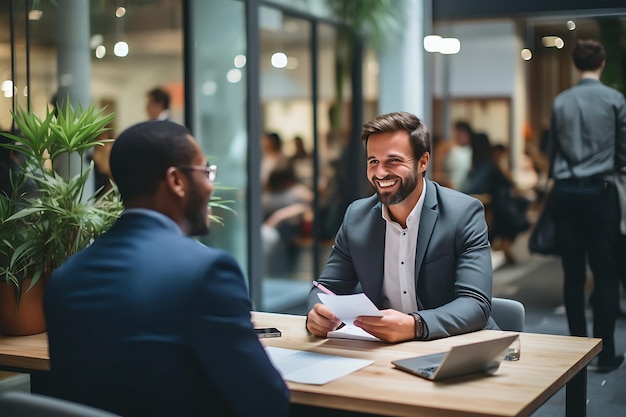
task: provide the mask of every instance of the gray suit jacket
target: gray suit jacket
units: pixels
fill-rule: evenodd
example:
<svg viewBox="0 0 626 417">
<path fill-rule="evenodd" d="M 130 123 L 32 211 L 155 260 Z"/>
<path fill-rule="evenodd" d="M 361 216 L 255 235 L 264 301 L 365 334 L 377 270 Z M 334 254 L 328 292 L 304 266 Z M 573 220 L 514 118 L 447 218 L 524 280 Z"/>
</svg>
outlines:
<svg viewBox="0 0 626 417">
<path fill-rule="evenodd" d="M 490 317 L 493 275 L 490 250 L 483 206 L 478 200 L 459 192 L 441 186 L 426 179 L 426 193 L 420 221 L 415 263 L 415 280 L 419 313 L 425 324 L 423 339 L 428 340 L 488 328 L 498 328 Z M 379 309 L 389 308 L 389 303 L 383 292 L 385 228 L 386 224 L 381 214 L 382 206 L 376 195 L 353 202 L 348 208 L 328 261 L 318 281 L 338 294 L 349 294 L 354 292 L 358 284 Z M 313 288 L 309 294 L 308 305 L 309 310 L 319 301 L 317 288 Z"/>
</svg>

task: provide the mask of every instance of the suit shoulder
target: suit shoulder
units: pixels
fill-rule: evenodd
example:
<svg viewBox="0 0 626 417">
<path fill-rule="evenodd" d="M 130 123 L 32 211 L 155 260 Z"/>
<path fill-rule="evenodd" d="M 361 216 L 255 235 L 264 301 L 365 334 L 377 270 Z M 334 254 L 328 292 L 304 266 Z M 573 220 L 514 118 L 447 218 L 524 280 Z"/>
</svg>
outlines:
<svg viewBox="0 0 626 417">
<path fill-rule="evenodd" d="M 434 182 L 437 202 L 437 209 L 441 215 L 448 217 L 448 216 L 461 219 L 474 216 L 477 212 L 478 213 L 485 209 L 481 201 L 474 197 L 456 190 L 441 186 Z"/>
<path fill-rule="evenodd" d="M 374 195 L 356 200 L 349 205 L 347 211 L 354 213 L 358 213 L 359 214 L 368 212 L 373 209 L 381 206 L 381 205 L 376 194 Z"/>
<path fill-rule="evenodd" d="M 437 194 L 437 198 L 440 203 L 445 203 L 450 202 L 454 204 L 464 203 L 465 204 L 470 204 L 475 202 L 480 203 L 480 201 L 474 197 L 470 195 L 464 193 L 450 188 L 442 186 L 435 182 L 433 182 Z"/>
<path fill-rule="evenodd" d="M 226 250 L 206 245 L 190 237 L 181 237 L 181 244 L 178 250 L 189 252 L 190 255 L 198 257 L 198 259 L 217 259 L 225 261 L 231 261 L 236 263 L 235 258 Z"/>
</svg>

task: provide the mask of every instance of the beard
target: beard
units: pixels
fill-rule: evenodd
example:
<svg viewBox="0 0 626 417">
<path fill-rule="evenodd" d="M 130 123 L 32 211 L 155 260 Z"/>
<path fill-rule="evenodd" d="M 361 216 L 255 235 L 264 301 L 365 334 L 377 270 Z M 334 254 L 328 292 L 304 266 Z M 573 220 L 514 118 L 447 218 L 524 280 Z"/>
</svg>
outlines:
<svg viewBox="0 0 626 417">
<path fill-rule="evenodd" d="M 379 200 L 382 204 L 390 205 L 397 204 L 403 201 L 417 188 L 418 180 L 418 174 L 414 172 L 410 176 L 404 177 L 386 177 L 379 180 L 391 180 L 398 179 L 399 185 L 395 192 L 389 191 L 390 192 L 383 191 L 376 185 L 374 187 Z M 376 184 L 376 178 L 372 177 L 371 184 Z"/>
<path fill-rule="evenodd" d="M 190 226 L 190 231 L 189 235 L 194 236 L 198 236 L 207 235 L 209 232 L 209 213 L 208 204 L 203 196 L 192 187 L 190 193 L 188 205 L 186 211 L 185 216 Z"/>
</svg>

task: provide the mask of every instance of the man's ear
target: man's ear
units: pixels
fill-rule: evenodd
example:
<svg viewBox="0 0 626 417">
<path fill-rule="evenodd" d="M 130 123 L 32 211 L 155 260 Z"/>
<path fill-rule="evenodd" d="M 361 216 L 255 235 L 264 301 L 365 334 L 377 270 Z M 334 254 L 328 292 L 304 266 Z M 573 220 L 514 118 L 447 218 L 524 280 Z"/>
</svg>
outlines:
<svg viewBox="0 0 626 417">
<path fill-rule="evenodd" d="M 184 198 L 187 193 L 187 180 L 184 173 L 176 167 L 169 167 L 166 172 L 165 183 L 167 187 L 172 193 L 176 195 L 180 198 Z"/>
<path fill-rule="evenodd" d="M 430 157 L 430 153 L 428 152 L 424 152 L 422 156 L 419 158 L 418 163 L 418 173 L 423 173 L 427 170 L 429 163 Z"/>
</svg>

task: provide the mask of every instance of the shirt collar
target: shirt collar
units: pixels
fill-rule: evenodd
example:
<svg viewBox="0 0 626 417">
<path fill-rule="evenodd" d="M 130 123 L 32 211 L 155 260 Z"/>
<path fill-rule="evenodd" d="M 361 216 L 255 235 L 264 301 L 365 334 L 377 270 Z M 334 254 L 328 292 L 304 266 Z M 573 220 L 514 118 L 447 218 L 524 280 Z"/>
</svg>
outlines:
<svg viewBox="0 0 626 417">
<path fill-rule="evenodd" d="M 164 214 L 157 211 L 145 208 L 133 208 L 127 209 L 122 213 L 122 216 L 129 214 L 138 214 L 147 216 L 156 219 L 169 229 L 183 235 L 183 233 L 181 229 L 176 222 L 175 222 L 169 217 Z"/>
</svg>

